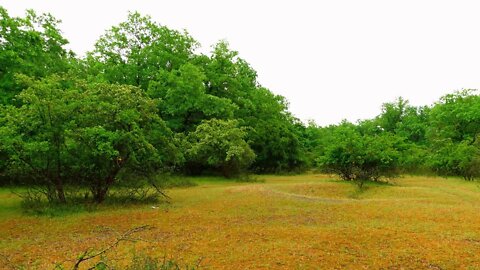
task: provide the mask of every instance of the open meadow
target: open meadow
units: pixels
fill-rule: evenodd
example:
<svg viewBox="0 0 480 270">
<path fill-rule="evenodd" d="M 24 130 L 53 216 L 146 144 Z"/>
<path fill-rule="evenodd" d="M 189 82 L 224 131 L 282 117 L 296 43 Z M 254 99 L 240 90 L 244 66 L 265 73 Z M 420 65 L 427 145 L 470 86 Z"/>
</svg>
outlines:
<svg viewBox="0 0 480 270">
<path fill-rule="evenodd" d="M 162 258 L 172 258 L 184 265 L 200 264 L 200 269 L 464 269 L 480 269 L 480 188 L 477 183 L 451 178 L 417 177 L 405 176 L 384 184 L 368 183 L 362 192 L 353 184 L 324 175 L 307 174 L 294 176 L 258 176 L 265 182 L 243 183 L 216 178 L 195 178 L 197 186 L 167 190 L 172 202 L 156 205 L 102 206 L 94 211 L 67 213 L 56 216 L 36 216 L 22 212 L 19 199 L 5 188 L 0 194 L 0 249 L 2 269 L 9 269 L 9 264 L 23 265 L 29 269 L 52 269 L 56 263 L 62 262 L 68 269 L 77 256 L 90 247 L 100 249 L 114 241 L 117 232 L 123 232 L 136 226 L 150 225 L 154 228 L 135 235 L 144 240 L 134 243 L 123 242 L 106 256 L 120 263 L 135 252 Z"/>
</svg>

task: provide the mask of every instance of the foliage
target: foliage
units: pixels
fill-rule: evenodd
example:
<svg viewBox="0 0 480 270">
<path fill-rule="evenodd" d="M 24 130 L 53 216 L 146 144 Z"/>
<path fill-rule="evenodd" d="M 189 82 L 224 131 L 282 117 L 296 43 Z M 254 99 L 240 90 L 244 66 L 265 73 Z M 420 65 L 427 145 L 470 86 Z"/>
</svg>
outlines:
<svg viewBox="0 0 480 270">
<path fill-rule="evenodd" d="M 338 174 L 342 179 L 356 181 L 360 188 L 366 180 L 378 181 L 382 177 L 390 177 L 396 174 L 396 167 L 398 159 L 398 152 L 394 145 L 396 139 L 389 134 L 373 135 L 361 135 L 354 125 L 345 122 L 336 128 L 333 134 L 332 142 L 325 150 L 325 155 L 320 158 L 319 162 L 322 168 L 326 171 Z"/>
<path fill-rule="evenodd" d="M 262 173 L 276 173 L 292 171 L 303 168 L 306 164 L 306 160 L 303 147 L 301 140 L 301 129 L 298 127 L 303 125 L 296 119 L 287 112 L 287 103 L 284 97 L 275 95 L 265 88 L 258 88 L 255 92 L 251 93 L 252 97 L 251 107 L 243 120 L 243 125 L 249 127 L 247 136 L 249 143 L 257 156 L 255 163 L 252 165 L 255 171 Z"/>
<path fill-rule="evenodd" d="M 441 145 L 430 157 L 430 165 L 438 174 L 454 176 L 457 175 L 461 176 L 466 180 L 471 180 L 480 177 L 480 148 L 478 144 L 473 145 L 466 141 L 463 141 L 459 143 L 454 143 L 450 141 L 441 144 Z"/>
<path fill-rule="evenodd" d="M 231 177 L 240 173 L 247 168 L 252 163 L 255 158 L 255 154 L 244 139 L 246 135 L 245 129 L 237 127 L 238 123 L 233 120 L 223 120 L 214 119 L 204 121 L 198 126 L 194 132 L 190 133 L 186 139 L 187 140 L 185 153 L 188 161 L 195 164 L 191 166 L 204 166 L 218 168 L 225 177 Z"/>
<path fill-rule="evenodd" d="M 428 134 L 431 142 L 431 147 L 430 166 L 438 173 L 445 175 L 459 175 L 469 180 L 480 177 L 480 145 L 478 141 L 480 134 L 480 96 L 473 90 L 464 90 L 443 96 L 438 103 L 431 109 L 430 118 L 431 127 Z"/>
<path fill-rule="evenodd" d="M 18 95 L 24 104 L 20 107 L 9 106 L 6 110 L 6 121 L 0 132 L 4 138 L 1 148 L 9 153 L 8 173 L 16 177 L 20 176 L 34 183 L 50 187 L 49 200 L 66 201 L 63 189 L 65 183 L 87 186 L 91 191 L 96 202 L 104 201 L 110 187 L 114 184 L 119 173 L 131 171 L 146 175 L 160 169 L 172 161 L 175 154 L 174 146 L 169 142 L 170 132 L 163 122 L 158 116 L 155 103 L 136 87 L 104 84 L 85 84 L 81 82 L 73 82 L 57 76 L 52 76 L 39 81 L 29 81 L 30 87 Z"/>
<path fill-rule="evenodd" d="M 68 41 L 63 37 L 59 28 L 60 21 L 56 19 L 50 14 L 37 15 L 33 10 L 27 10 L 25 17 L 10 17 L 6 9 L 0 6 L 0 104 L 13 104 L 13 97 L 23 89 L 23 85 L 18 83 L 15 79 L 15 74 L 23 74 L 37 78 L 60 72 L 65 72 L 68 68 L 70 60 L 74 54 L 64 48 Z"/>
<path fill-rule="evenodd" d="M 345 179 L 373 180 L 400 172 L 423 172 L 431 170 L 444 175 L 460 175 L 467 179 L 476 179 L 479 147 L 477 141 L 480 130 L 480 101 L 476 90 L 463 90 L 445 96 L 432 106 L 415 107 L 402 97 L 382 105 L 381 114 L 354 124 L 344 123 L 321 128 L 312 122 L 305 124 L 288 112 L 288 101 L 258 83 L 257 73 L 246 60 L 225 41 L 219 41 L 209 54 L 197 53 L 200 44 L 186 32 L 170 29 L 137 12 L 129 13 L 126 20 L 106 31 L 95 44 L 94 49 L 81 59 L 64 48 L 68 43 L 59 30 L 60 21 L 48 14 L 37 15 L 30 9 L 23 18 L 10 17 L 4 8 L 0 8 L 0 132 L 0 184 L 25 182 L 33 185 L 46 187 L 45 196 L 51 201 L 66 202 L 64 186 L 77 186 L 89 189 L 95 201 L 102 202 L 113 185 L 134 190 L 146 185 L 163 186 L 165 180 L 151 175 L 165 172 L 222 174 L 229 177 L 249 172 L 264 173 L 298 172 L 315 166 L 339 173 Z"/>
<path fill-rule="evenodd" d="M 454 142 L 469 141 L 470 143 L 474 143 L 480 133 L 480 97 L 475 90 L 470 90 L 465 90 L 446 95 L 439 100 L 431 110 L 430 115 L 430 123 L 432 128 L 429 132 L 430 139 L 435 140 L 443 138 L 449 138 Z"/>
<path fill-rule="evenodd" d="M 182 65 L 178 70 L 168 71 L 160 70 L 155 80 L 150 82 L 150 86 L 148 92 L 151 97 L 159 100 L 159 107 L 161 116 L 168 124 L 171 129 L 177 132 L 182 132 L 193 131 L 198 124 L 203 120 L 214 118 L 219 119 L 231 119 L 237 107 L 230 99 L 219 97 L 206 93 L 204 81 L 207 79 L 201 69 L 190 63 Z"/>
<path fill-rule="evenodd" d="M 95 49 L 88 56 L 86 69 L 90 79 L 138 86 L 147 91 L 150 96 L 158 101 L 160 115 L 174 132 L 187 137 L 203 120 L 218 119 L 236 119 L 240 126 L 247 127 L 246 131 L 249 144 L 258 157 L 252 166 L 257 172 L 273 172 L 293 170 L 305 164 L 294 118 L 288 113 L 285 99 L 272 93 L 258 84 L 256 71 L 243 59 L 238 56 L 238 52 L 231 50 L 225 40 L 215 45 L 210 56 L 193 53 L 199 44 L 187 34 L 168 29 L 137 13 L 130 13 L 127 21 L 113 27 L 96 42 Z M 196 162 L 187 161 L 181 170 L 189 172 L 197 169 L 188 167 Z M 217 168 L 223 167 L 219 163 Z"/>
<path fill-rule="evenodd" d="M 151 80 L 154 80 L 159 71 L 163 70 L 170 71 L 177 69 L 184 64 L 188 62 L 197 46 L 197 42 L 192 38 L 186 32 L 182 33 L 168 28 L 152 21 L 150 17 L 135 12 L 128 15 L 128 19 L 117 26 L 114 26 L 109 30 L 96 42 L 94 51 L 90 53 L 87 59 L 90 75 L 98 79 L 113 83 L 117 83 L 138 86 L 143 90 L 147 89 Z"/>
</svg>

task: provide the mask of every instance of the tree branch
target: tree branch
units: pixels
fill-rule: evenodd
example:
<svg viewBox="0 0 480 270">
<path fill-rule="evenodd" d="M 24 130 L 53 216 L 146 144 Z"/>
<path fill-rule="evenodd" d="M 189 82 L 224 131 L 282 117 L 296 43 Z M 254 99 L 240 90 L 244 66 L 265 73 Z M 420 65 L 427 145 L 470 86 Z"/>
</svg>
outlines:
<svg viewBox="0 0 480 270">
<path fill-rule="evenodd" d="M 104 254 L 110 250 L 116 247 L 119 243 L 124 241 L 135 242 L 141 240 L 141 239 L 136 238 L 132 238 L 131 236 L 136 233 L 148 230 L 153 229 L 153 227 L 149 225 L 145 225 L 137 227 L 131 229 L 127 231 L 121 235 L 111 244 L 103 249 L 99 251 L 94 253 L 92 249 L 90 248 L 84 251 L 78 258 L 78 259 L 72 269 L 73 270 L 78 270 L 81 263 L 92 259 L 100 256 Z"/>
</svg>

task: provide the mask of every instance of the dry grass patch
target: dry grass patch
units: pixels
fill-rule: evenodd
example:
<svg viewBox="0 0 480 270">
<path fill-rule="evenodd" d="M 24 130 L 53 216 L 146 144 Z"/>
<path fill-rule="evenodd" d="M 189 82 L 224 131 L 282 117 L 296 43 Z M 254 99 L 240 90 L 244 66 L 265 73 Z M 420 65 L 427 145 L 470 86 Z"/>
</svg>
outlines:
<svg viewBox="0 0 480 270">
<path fill-rule="evenodd" d="M 393 185 L 368 185 L 365 191 L 358 193 L 354 184 L 341 182 L 324 175 L 302 175 L 298 176 L 265 176 L 265 183 L 248 184 L 224 181 L 202 182 L 196 187 L 172 189 L 168 194 L 174 199 L 170 205 L 159 205 L 153 210 L 149 204 L 103 210 L 91 213 L 86 212 L 57 218 L 24 216 L 16 207 L 15 197 L 2 200 L 1 205 L 7 209 L 0 219 L 0 253 L 8 255 L 11 261 L 40 269 L 52 267 L 53 262 L 73 258 L 88 247 L 100 247 L 113 240 L 115 235 L 111 230 L 121 231 L 143 224 L 153 225 L 156 229 L 142 233 L 141 237 L 147 240 L 134 245 L 122 244 L 112 256 L 119 261 L 129 256 L 133 247 L 149 255 L 162 257 L 166 254 L 181 262 L 190 263 L 202 258 L 202 269 L 451 269 L 480 269 L 480 190 L 476 184 L 455 179 L 423 177 L 405 177 L 395 180 Z"/>
</svg>

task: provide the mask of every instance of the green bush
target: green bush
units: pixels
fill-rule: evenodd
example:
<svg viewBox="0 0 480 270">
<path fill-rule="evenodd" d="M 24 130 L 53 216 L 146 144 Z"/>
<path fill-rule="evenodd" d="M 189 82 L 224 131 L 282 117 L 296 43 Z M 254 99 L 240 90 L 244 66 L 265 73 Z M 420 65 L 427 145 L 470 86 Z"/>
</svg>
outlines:
<svg viewBox="0 0 480 270">
<path fill-rule="evenodd" d="M 392 135 L 387 133 L 376 135 L 361 134 L 354 125 L 348 123 L 344 123 L 335 129 L 330 144 L 326 147 L 324 155 L 319 158 L 319 163 L 322 169 L 326 172 L 338 174 L 342 179 L 355 181 L 361 188 L 365 181 L 378 181 L 382 178 L 389 178 L 398 174 L 397 166 L 399 154 L 395 146 L 396 138 Z"/>
</svg>

